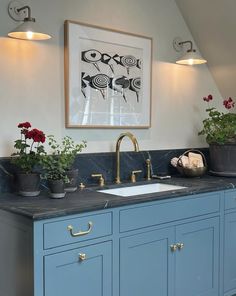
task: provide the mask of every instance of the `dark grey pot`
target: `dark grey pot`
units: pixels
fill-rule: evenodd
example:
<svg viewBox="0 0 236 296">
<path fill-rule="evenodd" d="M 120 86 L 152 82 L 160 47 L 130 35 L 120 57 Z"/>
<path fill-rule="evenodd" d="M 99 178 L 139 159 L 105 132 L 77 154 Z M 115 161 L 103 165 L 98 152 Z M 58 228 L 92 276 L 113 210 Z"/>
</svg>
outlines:
<svg viewBox="0 0 236 296">
<path fill-rule="evenodd" d="M 69 182 L 70 183 L 65 183 L 65 191 L 68 192 L 73 192 L 77 190 L 78 171 L 78 169 L 71 169 L 73 170 L 68 170 L 66 173 L 67 178 L 68 176 Z"/>
<path fill-rule="evenodd" d="M 210 152 L 210 172 L 216 175 L 223 176 L 236 176 L 236 144 L 223 144 L 225 145 L 219 144 L 210 144 L 209 150 Z"/>
<path fill-rule="evenodd" d="M 48 184 L 50 191 L 50 197 L 53 198 L 61 198 L 65 197 L 66 191 L 65 193 L 64 186 L 64 181 L 62 180 L 48 180 Z"/>
<path fill-rule="evenodd" d="M 38 196 L 40 192 L 39 188 L 40 184 L 40 178 L 39 174 L 35 173 L 28 173 L 30 174 L 22 173 L 17 173 L 16 179 L 17 178 L 18 191 L 20 195 L 30 197 Z"/>
</svg>

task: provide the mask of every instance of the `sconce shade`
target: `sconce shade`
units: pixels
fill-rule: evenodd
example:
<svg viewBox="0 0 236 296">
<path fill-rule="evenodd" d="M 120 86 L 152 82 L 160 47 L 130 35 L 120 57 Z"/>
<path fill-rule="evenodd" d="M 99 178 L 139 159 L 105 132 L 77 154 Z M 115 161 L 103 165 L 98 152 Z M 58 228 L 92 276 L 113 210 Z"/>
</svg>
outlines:
<svg viewBox="0 0 236 296">
<path fill-rule="evenodd" d="M 46 40 L 51 38 L 51 36 L 49 34 L 43 33 L 35 22 L 36 21 L 25 21 L 15 29 L 8 33 L 8 36 L 12 38 L 30 40 Z"/>
<path fill-rule="evenodd" d="M 181 58 L 176 61 L 177 64 L 190 65 L 194 65 L 207 63 L 207 61 L 199 54 L 195 52 L 187 52 L 186 54 L 181 57 Z"/>
<path fill-rule="evenodd" d="M 181 38 L 177 37 L 173 40 L 173 46 L 176 51 L 179 52 L 183 51 L 183 45 L 184 45 L 188 44 L 190 47 L 183 56 L 176 61 L 177 64 L 187 65 L 191 65 L 204 64 L 208 62 L 198 53 L 196 51 L 193 47 L 193 42 L 189 40 L 185 41 L 182 41 Z"/>
<path fill-rule="evenodd" d="M 51 38 L 52 37 L 48 34 L 43 32 L 36 23 L 35 18 L 31 17 L 31 8 L 27 5 L 22 6 L 22 5 L 18 0 L 14 0 L 9 3 L 8 12 L 10 17 L 16 21 L 22 21 L 24 22 L 20 25 L 14 30 L 8 33 L 8 36 L 12 38 L 30 40 L 46 40 Z M 27 12 L 27 16 L 26 18 L 26 14 Z"/>
</svg>

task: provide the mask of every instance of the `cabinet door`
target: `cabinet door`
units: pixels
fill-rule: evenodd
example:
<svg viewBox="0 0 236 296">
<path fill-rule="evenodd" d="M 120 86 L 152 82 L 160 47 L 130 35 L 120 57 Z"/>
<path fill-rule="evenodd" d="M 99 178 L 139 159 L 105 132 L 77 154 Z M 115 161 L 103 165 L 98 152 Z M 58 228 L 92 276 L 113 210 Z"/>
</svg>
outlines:
<svg viewBox="0 0 236 296">
<path fill-rule="evenodd" d="M 218 283 L 219 261 L 219 218 L 212 218 L 182 225 L 176 227 L 176 243 L 183 243 L 182 248 L 176 250 L 175 289 L 176 296 L 181 296 L 185 295 L 192 296 L 214 296 L 218 295 Z"/>
<path fill-rule="evenodd" d="M 225 215 L 225 228 L 224 249 L 224 292 L 228 291 L 232 289 L 236 289 L 236 257 L 235 253 L 236 247 L 236 213 L 232 213 Z"/>
<path fill-rule="evenodd" d="M 45 273 L 44 277 L 45 281 L 45 296 L 76 296 L 80 295 L 85 296 L 112 296 L 111 285 L 111 242 L 104 242 L 106 243 L 97 244 L 67 251 L 51 255 L 45 256 Z"/>
<path fill-rule="evenodd" d="M 174 229 L 166 228 L 166 229 L 151 231 L 123 238 L 120 239 L 120 296 L 129 296 L 133 295 L 138 296 L 142 296 L 146 295 L 151 296 L 168 296 L 168 290 L 171 285 L 173 266 L 172 267 L 173 260 L 168 260 L 168 257 L 173 255 L 170 251 L 170 245 L 173 241 L 174 235 Z"/>
</svg>

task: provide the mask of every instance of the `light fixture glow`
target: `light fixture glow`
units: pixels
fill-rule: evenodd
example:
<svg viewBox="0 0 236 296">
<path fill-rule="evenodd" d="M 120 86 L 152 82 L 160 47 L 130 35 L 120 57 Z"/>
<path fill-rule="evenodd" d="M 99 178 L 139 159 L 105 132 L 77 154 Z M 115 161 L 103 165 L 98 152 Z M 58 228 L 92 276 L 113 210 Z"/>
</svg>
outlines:
<svg viewBox="0 0 236 296">
<path fill-rule="evenodd" d="M 198 53 L 197 53 L 195 49 L 193 49 L 193 45 L 192 41 L 188 40 L 187 41 L 183 41 L 179 38 L 175 38 L 173 42 L 173 46 L 175 50 L 179 52 L 183 50 L 183 45 L 188 44 L 190 44 L 190 47 L 184 55 L 175 62 L 178 64 L 187 65 L 191 65 L 204 64 L 208 62 Z"/>
<path fill-rule="evenodd" d="M 31 8 L 27 5 L 24 6 L 19 8 L 19 4 L 18 2 L 14 0 L 14 1 L 10 2 L 8 10 L 9 12 L 10 17 L 18 21 L 22 21 L 24 22 L 15 29 L 8 33 L 8 36 L 12 38 L 28 40 L 46 40 L 51 38 L 52 37 L 48 34 L 43 32 L 36 23 L 35 18 L 31 18 Z M 21 12 L 27 12 L 27 17 L 21 17 Z"/>
</svg>

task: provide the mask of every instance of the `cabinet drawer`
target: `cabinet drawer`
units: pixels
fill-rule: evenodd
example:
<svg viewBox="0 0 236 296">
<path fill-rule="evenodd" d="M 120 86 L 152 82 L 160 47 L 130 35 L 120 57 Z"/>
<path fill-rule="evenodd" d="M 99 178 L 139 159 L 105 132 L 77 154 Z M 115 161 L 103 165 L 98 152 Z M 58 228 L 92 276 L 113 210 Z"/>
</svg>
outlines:
<svg viewBox="0 0 236 296">
<path fill-rule="evenodd" d="M 73 243 L 77 243 L 83 241 L 101 237 L 106 236 L 112 234 L 112 213 L 104 213 L 106 214 L 90 215 L 76 218 L 60 220 L 60 221 L 45 223 L 44 226 L 44 248 L 46 249 L 64 245 Z"/>
<path fill-rule="evenodd" d="M 169 222 L 178 220 L 188 218 L 194 217 L 211 213 L 218 212 L 220 208 L 220 193 L 215 193 L 205 196 L 201 196 L 189 199 L 181 199 L 169 202 L 163 203 L 157 203 L 150 205 L 127 209 L 120 211 L 120 232 L 123 232 L 137 229 L 139 228 L 146 227 Z"/>
<path fill-rule="evenodd" d="M 100 243 L 77 248 L 71 250 L 50 255 L 44 257 L 44 293 L 39 295 L 50 296 L 82 295 L 107 296 L 112 296 L 112 244 L 109 240 L 108 242 Z"/>
<path fill-rule="evenodd" d="M 228 210 L 226 209 L 231 209 L 236 208 L 236 191 L 232 191 L 228 192 L 225 192 L 225 209 Z"/>
</svg>

